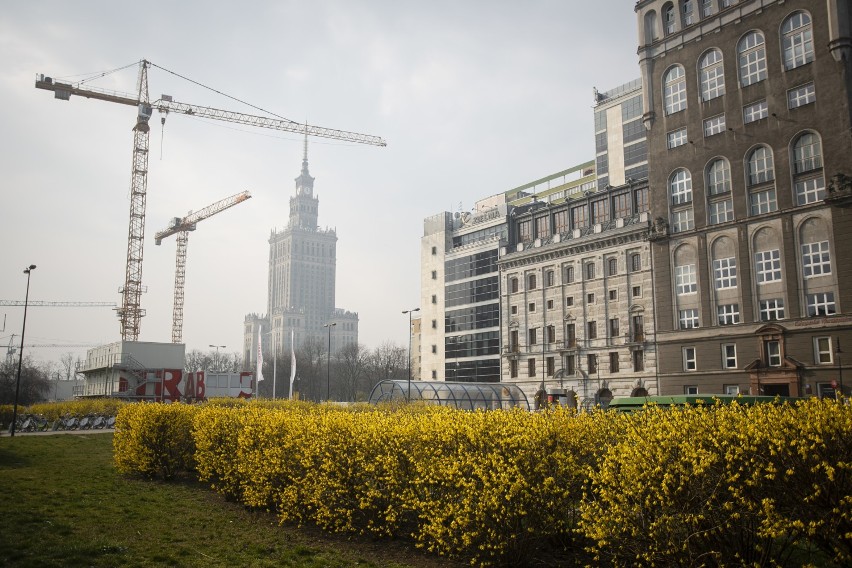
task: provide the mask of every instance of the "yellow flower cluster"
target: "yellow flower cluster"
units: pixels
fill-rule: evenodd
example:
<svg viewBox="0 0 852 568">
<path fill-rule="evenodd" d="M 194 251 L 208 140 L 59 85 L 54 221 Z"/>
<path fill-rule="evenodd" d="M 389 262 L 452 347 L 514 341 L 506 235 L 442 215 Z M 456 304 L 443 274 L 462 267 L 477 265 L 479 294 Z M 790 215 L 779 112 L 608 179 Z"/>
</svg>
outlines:
<svg viewBox="0 0 852 568">
<path fill-rule="evenodd" d="M 444 555 L 467 558 L 480 565 L 521 563 L 533 547 L 555 542 L 568 553 L 586 548 L 603 563 L 615 565 L 768 565 L 805 544 L 839 565 L 852 561 L 852 406 L 814 399 L 797 405 L 705 406 L 670 409 L 650 408 L 631 415 L 600 412 L 579 415 L 569 410 L 465 412 L 430 406 L 360 406 L 353 409 L 303 403 L 218 402 L 199 405 L 133 404 L 121 409 L 115 441 L 116 465 L 120 471 L 165 476 L 194 469 L 199 479 L 248 506 L 276 511 L 282 522 L 316 524 L 328 530 L 413 538 L 420 546 Z"/>
<path fill-rule="evenodd" d="M 118 399 L 104 398 L 97 398 L 95 399 L 84 399 L 58 402 L 42 403 L 34 404 L 27 409 L 28 412 L 46 417 L 48 420 L 53 421 L 65 416 L 70 416 L 83 417 L 89 415 L 116 416 L 120 408 L 127 403 Z"/>
<path fill-rule="evenodd" d="M 142 475 L 148 477 L 160 476 L 168 479 L 179 473 L 187 472 L 194 469 L 194 453 L 195 448 L 192 437 L 192 418 L 196 408 L 189 405 L 178 403 L 166 404 L 141 402 L 124 405 L 120 410 L 116 420 L 113 442 L 114 462 L 117 470 L 122 473 Z"/>
</svg>

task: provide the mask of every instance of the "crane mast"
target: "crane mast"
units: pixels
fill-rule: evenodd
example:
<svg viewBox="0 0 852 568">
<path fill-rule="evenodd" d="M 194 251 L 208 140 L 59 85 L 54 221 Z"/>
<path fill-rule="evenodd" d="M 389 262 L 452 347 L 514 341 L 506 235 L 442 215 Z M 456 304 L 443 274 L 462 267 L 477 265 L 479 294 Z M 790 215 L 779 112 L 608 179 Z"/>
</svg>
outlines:
<svg viewBox="0 0 852 568">
<path fill-rule="evenodd" d="M 168 228 L 155 234 L 155 244 L 160 245 L 163 239 L 172 235 L 176 235 L 177 244 L 172 331 L 172 343 L 182 343 L 182 334 L 185 276 L 188 233 L 195 230 L 197 223 L 251 198 L 247 190 L 214 203 L 198 211 L 181 218 L 173 218 Z"/>
<path fill-rule="evenodd" d="M 133 129 L 134 135 L 130 192 L 131 196 L 125 281 L 119 291 L 122 295 L 122 305 L 116 310 L 120 320 L 122 340 L 135 341 L 139 338 L 141 319 L 146 314 L 141 305 L 145 214 L 146 208 L 150 121 L 154 110 L 164 114 L 171 113 L 193 116 L 282 131 L 296 132 L 319 137 L 378 146 L 386 146 L 386 142 L 380 137 L 335 129 L 313 126 L 288 120 L 252 115 L 173 101 L 171 97 L 165 95 L 153 103 L 149 102 L 148 69 L 152 64 L 146 60 L 140 60 L 137 84 L 137 93 L 133 94 L 122 93 L 76 84 L 59 82 L 43 75 L 37 75 L 35 88 L 53 91 L 55 98 L 68 101 L 72 95 L 119 104 L 137 107 L 137 119 Z M 182 239 L 178 236 L 179 247 Z M 183 247 L 187 243 L 184 236 Z"/>
</svg>

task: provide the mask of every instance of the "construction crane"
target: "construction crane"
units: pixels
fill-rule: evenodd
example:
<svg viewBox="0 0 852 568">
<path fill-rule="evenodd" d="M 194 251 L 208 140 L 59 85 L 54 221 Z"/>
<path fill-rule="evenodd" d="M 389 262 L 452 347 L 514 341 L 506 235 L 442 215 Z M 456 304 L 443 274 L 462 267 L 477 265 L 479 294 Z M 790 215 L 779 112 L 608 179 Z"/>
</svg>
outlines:
<svg viewBox="0 0 852 568">
<path fill-rule="evenodd" d="M 177 245 L 173 312 L 172 343 L 182 343 L 182 333 L 185 275 L 188 233 L 195 230 L 197 223 L 251 198 L 247 190 L 214 203 L 198 211 L 181 218 L 173 218 L 168 228 L 155 234 L 155 244 L 160 246 L 162 239 L 176 234 Z"/>
<path fill-rule="evenodd" d="M 116 308 L 116 302 L 78 302 L 56 301 L 33 301 L 31 300 L 26 303 L 28 307 L 107 307 Z M 0 306 L 24 306 L 26 302 L 15 300 L 0 300 Z"/>
<path fill-rule="evenodd" d="M 149 102 L 148 69 L 153 66 L 168 71 L 145 60 L 140 60 L 135 94 L 120 93 L 82 85 L 82 83 L 62 83 L 42 74 L 36 77 L 35 88 L 53 91 L 56 99 L 67 100 L 73 95 L 136 107 L 137 117 L 133 128 L 134 138 L 130 194 L 130 218 L 129 222 L 125 284 L 118 290 L 122 295 L 122 305 L 116 310 L 120 320 L 122 341 L 138 341 L 141 319 L 145 313 L 141 307 L 144 230 L 146 206 L 149 138 L 149 121 L 155 109 L 163 114 L 174 113 L 224 121 L 263 128 L 378 146 L 386 146 L 386 142 L 380 137 L 298 123 L 290 120 L 251 115 L 173 101 L 171 96 L 164 95 L 157 101 Z"/>
</svg>

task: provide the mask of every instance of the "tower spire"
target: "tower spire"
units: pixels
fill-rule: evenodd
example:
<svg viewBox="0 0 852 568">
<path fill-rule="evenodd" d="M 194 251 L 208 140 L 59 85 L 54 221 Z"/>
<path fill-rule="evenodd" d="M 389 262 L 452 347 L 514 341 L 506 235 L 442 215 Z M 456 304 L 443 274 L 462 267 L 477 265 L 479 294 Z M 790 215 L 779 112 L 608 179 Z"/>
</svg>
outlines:
<svg viewBox="0 0 852 568">
<path fill-rule="evenodd" d="M 312 196 L 314 178 L 310 176 L 308 165 L 308 146 L 307 123 L 306 126 L 304 143 L 302 167 L 300 176 L 295 179 L 297 194 L 302 195 Z"/>
</svg>

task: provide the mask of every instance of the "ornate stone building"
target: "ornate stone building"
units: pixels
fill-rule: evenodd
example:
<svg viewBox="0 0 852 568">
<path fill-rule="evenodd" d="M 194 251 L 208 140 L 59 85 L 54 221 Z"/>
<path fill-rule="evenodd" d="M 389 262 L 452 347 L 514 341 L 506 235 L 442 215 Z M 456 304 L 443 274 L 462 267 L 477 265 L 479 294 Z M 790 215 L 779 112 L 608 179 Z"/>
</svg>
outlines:
<svg viewBox="0 0 852 568">
<path fill-rule="evenodd" d="M 843 244 L 851 233 L 852 120 L 850 114 L 852 67 L 852 27 L 850 3 L 844 0 L 640 0 L 635 6 L 639 27 L 639 55 L 644 97 L 643 120 L 648 130 L 651 198 L 653 267 L 656 299 L 658 363 L 661 394 L 741 392 L 772 395 L 833 394 L 833 382 L 842 383 L 841 346 L 852 347 L 852 257 Z"/>
</svg>

